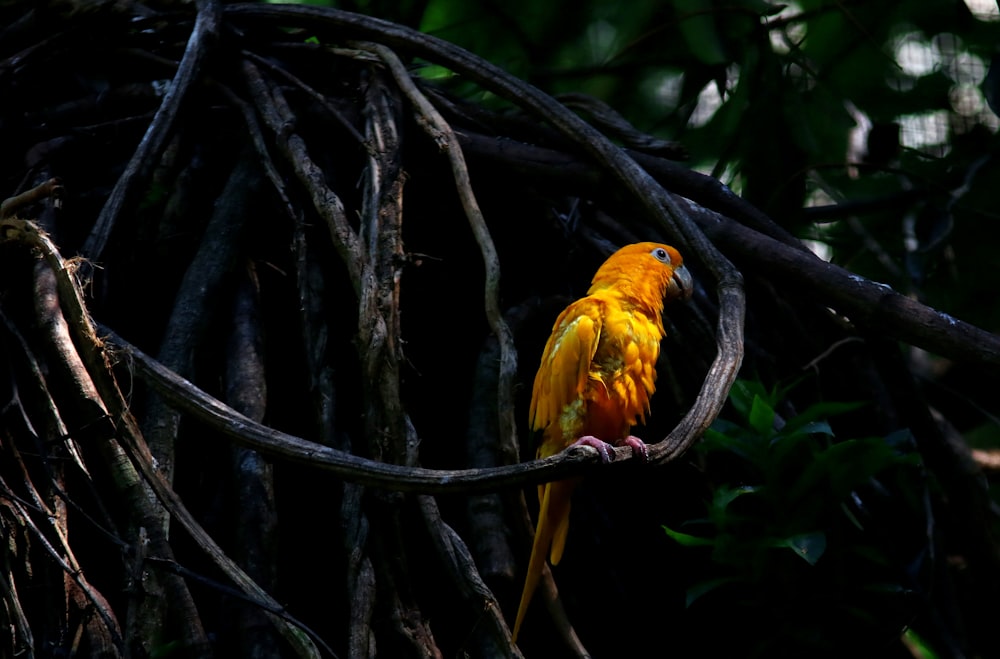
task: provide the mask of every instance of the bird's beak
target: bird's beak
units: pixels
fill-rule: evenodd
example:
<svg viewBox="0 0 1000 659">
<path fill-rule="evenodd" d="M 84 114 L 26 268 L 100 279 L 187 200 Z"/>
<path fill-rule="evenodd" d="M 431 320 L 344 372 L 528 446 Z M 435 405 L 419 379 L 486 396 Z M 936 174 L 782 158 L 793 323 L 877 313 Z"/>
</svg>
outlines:
<svg viewBox="0 0 1000 659">
<path fill-rule="evenodd" d="M 666 297 L 670 299 L 678 299 L 688 300 L 692 295 L 694 286 L 690 271 L 682 265 L 673 271 L 672 277 L 668 284 L 667 293 Z"/>
</svg>

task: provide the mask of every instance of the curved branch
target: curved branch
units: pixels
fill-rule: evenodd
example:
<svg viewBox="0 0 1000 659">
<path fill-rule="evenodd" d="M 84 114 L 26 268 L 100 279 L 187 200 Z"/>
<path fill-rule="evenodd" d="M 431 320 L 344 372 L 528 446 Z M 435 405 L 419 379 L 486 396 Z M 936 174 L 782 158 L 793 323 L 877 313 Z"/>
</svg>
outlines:
<svg viewBox="0 0 1000 659">
<path fill-rule="evenodd" d="M 306 23 L 314 30 L 325 24 L 336 31 L 349 33 L 350 37 L 367 39 L 410 52 L 447 67 L 548 122 L 586 153 L 642 205 L 672 236 L 683 240 L 691 255 L 706 265 L 718 284 L 720 315 L 717 337 L 719 353 L 709 375 L 719 380 L 705 379 L 694 405 L 676 429 L 694 433 L 708 426 L 721 410 L 743 358 L 743 321 L 745 306 L 741 275 L 712 244 L 674 198 L 631 158 L 596 129 L 544 92 L 461 48 L 438 38 L 383 20 L 333 9 L 299 5 L 233 4 L 225 8 L 228 16 Z M 679 440 L 667 440 L 670 446 L 689 446 L 698 436 L 693 435 Z M 652 450 L 655 457 L 667 449 Z"/>
<path fill-rule="evenodd" d="M 787 279 L 790 285 L 805 281 L 832 306 L 858 325 L 878 329 L 891 337 L 952 359 L 1000 368 L 1000 337 L 921 303 L 897 292 L 887 285 L 867 279 L 821 259 L 810 252 L 789 249 L 771 238 L 757 233 L 719 214 L 702 209 L 700 221 L 708 234 L 717 242 L 752 259 L 761 270 Z"/>
<path fill-rule="evenodd" d="M 138 375 L 180 410 L 189 414 L 212 429 L 242 445 L 272 456 L 326 470 L 348 481 L 390 490 L 424 493 L 488 492 L 507 487 L 519 487 L 527 481 L 537 483 L 580 474 L 583 465 L 597 466 L 601 461 L 597 451 L 589 447 L 579 447 L 548 458 L 507 466 L 485 469 L 440 470 L 389 464 L 363 458 L 261 425 L 244 416 L 171 371 L 105 327 L 98 325 L 105 341 L 129 358 Z M 612 467 L 631 458 L 631 449 L 627 446 L 615 448 Z"/>
<path fill-rule="evenodd" d="M 737 220 L 752 221 L 750 214 L 759 212 L 712 177 L 687 170 L 669 161 L 640 154 L 636 158 L 667 187 L 696 202 L 689 205 L 688 211 L 710 239 L 733 257 L 753 262 L 753 267 L 777 275 L 773 281 L 807 289 L 819 295 L 823 302 L 847 316 L 857 324 L 878 328 L 894 338 L 951 359 L 1000 367 L 1000 337 L 900 294 L 883 284 L 872 281 L 821 259 L 798 244 L 788 244 L 781 234 L 764 230 L 772 222 L 761 214 L 750 228 Z M 552 149 L 484 136 L 464 131 L 458 134 L 465 149 L 479 157 L 492 159 L 520 169 L 525 176 L 537 179 L 543 177 L 577 192 L 600 185 L 599 171 L 573 155 Z"/>
</svg>

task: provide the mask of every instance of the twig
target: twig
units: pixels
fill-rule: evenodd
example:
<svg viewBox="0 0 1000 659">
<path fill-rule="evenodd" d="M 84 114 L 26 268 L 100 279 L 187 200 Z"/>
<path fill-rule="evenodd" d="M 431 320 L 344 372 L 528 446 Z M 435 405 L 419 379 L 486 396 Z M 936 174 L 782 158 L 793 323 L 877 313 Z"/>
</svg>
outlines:
<svg viewBox="0 0 1000 659">
<path fill-rule="evenodd" d="M 489 325 L 500 346 L 500 360 L 498 394 L 499 438 L 502 443 L 516 446 L 516 422 L 514 418 L 514 385 L 517 374 L 517 355 L 510 330 L 503 318 L 499 304 L 500 266 L 496 250 L 485 220 L 472 189 L 468 171 L 459 141 L 447 123 L 416 86 L 396 54 L 386 47 L 378 44 L 362 44 L 361 48 L 376 53 L 385 64 L 404 93 L 416 109 L 418 122 L 439 147 L 447 154 L 462 206 L 481 251 L 485 267 L 485 284 L 484 297 L 485 311 Z"/>
<path fill-rule="evenodd" d="M 40 509 L 59 541 L 62 553 L 49 541 L 42 529 L 38 527 L 28 509 L 15 497 L 8 497 L 9 505 L 17 510 L 20 517 L 32 531 L 40 545 L 53 560 L 83 593 L 89 603 L 96 611 L 110 637 L 114 650 L 120 653 L 125 648 L 119 624 L 108 602 L 88 581 L 82 571 L 70 547 L 65 530 L 56 524 L 56 517 L 45 504 L 25 471 L 25 482 L 30 490 L 34 504 Z M 6 492 L 10 492 L 9 486 L 0 477 L 0 484 Z M 19 460 L 23 472 L 24 464 Z"/>
<path fill-rule="evenodd" d="M 87 340 L 93 333 L 74 274 L 63 260 L 49 237 L 33 223 L 13 218 L 0 219 L 0 239 L 13 240 L 40 251 L 44 259 L 35 264 L 35 303 L 40 326 L 44 327 L 49 340 L 46 344 L 51 350 L 51 367 L 67 381 L 73 383 L 72 404 L 63 407 L 73 413 L 72 423 L 77 428 L 104 421 L 110 427 L 101 429 L 108 433 L 97 444 L 112 472 L 117 486 L 129 502 L 134 519 L 139 527 L 154 524 L 159 509 L 142 488 L 140 477 L 113 437 L 114 418 L 107 404 L 107 390 L 93 373 L 94 362 L 87 360 L 94 355 Z M 166 585 L 176 614 L 183 618 L 183 643 L 195 656 L 207 646 L 206 637 L 189 592 L 181 580 L 170 576 Z M 151 541 L 154 551 L 168 556 L 171 550 L 163 532 L 153 535 Z M 162 619 L 147 614 L 142 616 L 131 616 L 132 620 L 141 619 L 150 624 L 162 623 Z M 137 598 L 131 602 L 140 605 L 160 605 L 152 599 Z M 44 184 L 34 190 L 45 189 Z"/>
<path fill-rule="evenodd" d="M 1000 337 L 920 303 L 895 291 L 887 285 L 871 281 L 825 261 L 808 252 L 784 248 L 781 244 L 711 211 L 692 209 L 711 238 L 730 252 L 752 259 L 762 272 L 771 272 L 775 281 L 786 280 L 789 286 L 804 286 L 816 291 L 827 303 L 845 315 L 855 324 L 874 328 L 891 337 L 952 359 L 1000 368 Z"/>
<path fill-rule="evenodd" d="M 327 111 L 358 144 L 372 155 L 372 148 L 365 138 L 351 122 L 330 102 L 329 98 L 312 87 L 283 67 L 274 64 L 265 58 L 244 49 L 241 54 L 260 66 L 264 67 L 287 80 L 292 84 L 300 88 L 317 103 Z"/>
<path fill-rule="evenodd" d="M 279 146 L 301 182 L 310 194 L 314 206 L 318 213 L 326 222 L 334 245 L 347 269 L 355 292 L 360 293 L 363 274 L 362 270 L 363 258 L 362 246 L 356 233 L 348 221 L 343 204 L 338 195 L 325 183 L 325 173 L 311 158 L 304 140 L 293 131 L 294 117 L 279 89 L 267 83 L 255 65 L 248 61 L 244 61 L 243 68 L 248 84 L 264 121 L 275 134 Z"/>
<path fill-rule="evenodd" d="M 227 86 L 218 83 L 217 87 L 240 112 L 244 119 L 254 148 L 259 158 L 263 170 L 279 198 L 283 209 L 291 221 L 295 222 L 299 218 L 296 208 L 289 198 L 287 188 L 271 157 L 259 123 L 251 105 L 240 98 Z"/>
<path fill-rule="evenodd" d="M 717 338 L 718 352 L 693 406 L 662 445 L 650 447 L 650 458 L 657 461 L 677 455 L 691 445 L 720 412 L 742 362 L 745 303 L 741 275 L 711 243 L 675 199 L 630 157 L 598 131 L 557 101 L 526 82 L 450 43 L 391 22 L 333 9 L 299 5 L 271 5 L 236 4 L 225 7 L 228 16 L 273 20 L 277 18 L 291 23 L 306 22 L 315 30 L 324 24 L 358 38 L 378 41 L 385 50 L 393 46 L 447 67 L 548 122 L 586 153 L 675 238 L 682 240 L 689 255 L 705 265 L 716 281 L 720 305 Z"/>
<path fill-rule="evenodd" d="M 12 571 L 8 569 L 0 575 L 0 597 L 6 609 L 5 615 L 7 619 L 7 636 L 11 638 L 7 646 L 14 657 L 35 648 L 35 641 L 30 622 L 27 617 L 19 595 L 15 587 Z"/>
<path fill-rule="evenodd" d="M 302 622 L 290 615 L 288 611 L 278 605 L 272 600 L 262 600 L 254 598 L 246 592 L 240 591 L 186 568 L 175 561 L 148 556 L 147 561 L 152 564 L 165 570 L 191 580 L 204 584 L 212 589 L 253 605 L 265 612 L 284 619 L 296 627 L 300 628 L 317 640 L 328 654 L 333 657 L 337 656 L 327 644 L 323 643 L 319 635 Z"/>
<path fill-rule="evenodd" d="M 892 291 L 889 287 L 862 277 L 821 259 L 799 245 L 790 245 L 778 234 L 761 230 L 762 222 L 753 221 L 750 228 L 736 219 L 747 219 L 752 208 L 727 189 L 718 189 L 715 179 L 690 171 L 679 178 L 677 165 L 666 160 L 640 156 L 636 157 L 669 188 L 697 203 L 689 205 L 688 211 L 712 240 L 733 257 L 780 276 L 771 279 L 777 284 L 807 288 L 821 296 L 824 302 L 858 322 L 866 319 L 881 331 L 889 331 L 891 336 L 951 359 L 1000 365 L 1000 336 L 987 332 Z M 548 177 L 573 191 L 593 190 L 600 182 L 597 170 L 573 155 L 541 147 L 484 137 L 462 131 L 459 136 L 466 149 L 481 157 L 496 159 L 520 168 L 525 175 L 535 178 Z M 924 319 L 933 319 L 929 327 Z"/>
<path fill-rule="evenodd" d="M 481 621 L 487 623 L 487 633 L 476 634 L 480 641 L 474 656 L 503 657 L 521 657 L 520 651 L 510 640 L 510 632 L 501 611 L 499 602 L 483 581 L 466 545 L 454 530 L 444 522 L 433 496 L 418 496 L 418 502 L 425 526 L 438 555 L 444 562 L 446 571 L 468 606 L 474 610 L 482 611 Z"/>
<path fill-rule="evenodd" d="M 402 340 L 400 322 L 400 280 L 404 252 L 402 236 L 404 174 L 400 146 L 400 132 L 395 115 L 396 103 L 378 68 L 371 70 L 365 89 L 365 134 L 370 154 L 364 172 L 360 233 L 364 261 L 358 303 L 358 337 L 356 342 L 366 389 L 364 399 L 364 428 L 370 454 L 376 459 L 411 465 L 418 463 L 416 437 L 409 437 L 401 395 Z"/>
<path fill-rule="evenodd" d="M 257 424 L 224 404 L 164 367 L 106 327 L 99 326 L 104 339 L 131 359 L 138 375 L 179 408 L 221 434 L 263 453 L 328 471 L 351 482 L 392 490 L 426 493 L 484 492 L 522 485 L 526 482 L 543 482 L 580 474 L 585 466 L 595 467 L 601 462 L 597 452 L 588 448 L 573 449 L 545 459 L 488 469 L 441 470 L 395 465 L 369 460 Z M 613 463 L 606 468 L 616 468 L 632 458 L 631 448 L 615 447 Z"/>
<path fill-rule="evenodd" d="M 11 217 L 21 208 L 42 199 L 52 199 L 58 202 L 58 196 L 61 191 L 61 185 L 58 179 L 52 178 L 31 189 L 13 197 L 5 199 L 0 204 L 0 219 Z"/>
<path fill-rule="evenodd" d="M 109 369 L 83 302 L 83 297 L 73 273 L 47 235 L 30 222 L 9 218 L 0 221 L 0 239 L 12 240 L 39 251 L 55 275 L 60 308 L 65 315 L 72 342 L 64 350 L 78 351 L 85 367 L 83 375 L 90 385 L 78 392 L 87 398 L 87 405 L 101 413 L 101 417 L 113 423 L 122 422 L 121 434 L 139 433 L 115 380 L 101 369 Z M 115 477 L 116 485 L 130 504 L 137 526 L 149 529 L 151 549 L 162 556 L 172 556 L 172 551 L 161 528 L 157 524 L 158 507 L 143 488 L 139 473 L 120 444 L 112 437 L 102 437 L 98 446 Z M 184 634 L 183 643 L 196 657 L 204 652 L 208 642 L 190 594 L 183 581 L 174 576 L 168 576 L 166 585 L 175 614 L 180 618 Z"/>
<path fill-rule="evenodd" d="M 486 340 L 478 358 L 472 384 L 472 393 L 468 407 L 466 437 L 463 443 L 465 450 L 465 465 L 476 468 L 487 468 L 502 464 L 511 464 L 519 461 L 517 452 L 501 451 L 497 441 L 497 391 L 499 360 L 499 346 L 494 336 L 490 335 Z M 514 580 L 516 562 L 510 548 L 504 513 L 503 497 L 498 493 L 468 496 L 465 501 L 472 548 L 481 573 L 488 579 Z"/>
<path fill-rule="evenodd" d="M 272 464 L 257 452 L 234 445 L 230 451 L 236 498 L 241 502 L 233 524 L 236 541 L 235 558 L 251 577 L 265 589 L 273 590 L 277 581 L 275 562 L 278 523 Z M 253 264 L 248 262 L 237 284 L 233 305 L 232 320 L 226 348 L 225 396 L 238 410 L 257 421 L 264 419 L 267 401 L 267 386 L 260 314 L 259 287 Z M 246 659 L 265 659 L 280 655 L 280 641 L 258 611 L 239 606 L 234 615 L 238 629 L 240 655 Z"/>
<path fill-rule="evenodd" d="M 688 152 L 682 143 L 660 139 L 640 131 L 613 108 L 599 98 L 584 93 L 572 92 L 557 95 L 556 99 L 567 107 L 577 110 L 589 116 L 592 122 L 612 137 L 617 138 L 626 146 L 640 152 L 649 153 L 676 160 L 687 160 Z"/>
<path fill-rule="evenodd" d="M 173 80 L 147 130 L 132 156 L 125 170 L 118 179 L 81 250 L 84 255 L 95 261 L 100 259 L 120 214 L 146 181 L 153 166 L 162 152 L 176 124 L 183 101 L 199 75 L 211 41 L 216 37 L 222 14 L 221 3 L 217 0 L 196 0 L 197 14 L 185 51 Z"/>
<path fill-rule="evenodd" d="M 366 550 L 368 541 L 369 525 L 367 516 L 362 507 L 363 487 L 353 483 L 346 483 L 340 509 L 340 516 L 344 524 L 344 539 L 347 557 L 345 574 L 347 591 L 351 604 L 349 611 L 347 644 L 349 657 L 368 657 L 375 653 L 371 650 L 376 640 L 371 625 L 375 605 L 376 581 L 372 560 Z"/>
<path fill-rule="evenodd" d="M 69 326 L 82 357 L 112 420 L 116 423 L 119 441 L 123 442 L 130 462 L 153 490 L 160 501 L 216 564 L 242 589 L 252 597 L 280 606 L 233 562 L 204 530 L 155 467 L 135 420 L 113 374 L 104 344 L 98 337 L 87 312 L 79 286 L 52 241 L 31 222 L 10 218 L 0 221 L 0 240 L 13 240 L 39 250 L 56 275 L 61 303 L 69 318 Z M 289 643 L 302 657 L 319 657 L 319 653 L 312 641 L 299 629 L 288 624 L 286 619 L 271 615 L 272 620 Z M 204 651 L 208 644 L 194 606 L 190 604 L 190 610 L 180 611 L 191 637 L 187 642 L 195 652 Z M 159 526 L 148 510 L 142 509 L 145 518 L 140 520 L 147 531 L 160 558 L 172 560 L 173 554 Z M 176 590 L 173 594 L 180 603 L 191 600 L 183 581 L 174 575 L 168 575 L 168 583 Z M 131 489 L 137 484 L 133 481 L 127 484 Z"/>
<path fill-rule="evenodd" d="M 221 302 L 225 284 L 230 276 L 248 219 L 252 214 L 261 177 L 257 163 L 248 157 L 241 157 L 230 172 L 209 220 L 195 255 L 187 268 L 177 291 L 158 352 L 159 360 L 173 370 L 187 377 L 194 377 L 193 354 L 213 321 Z M 157 469 L 169 483 L 173 483 L 176 438 L 180 424 L 179 415 L 154 394 L 148 400 L 142 425 L 144 436 L 156 461 Z"/>
<path fill-rule="evenodd" d="M 368 67 L 364 92 L 365 134 L 370 156 L 364 172 L 360 233 L 365 255 L 362 284 L 358 302 L 358 348 L 365 386 L 364 407 L 364 434 L 370 454 L 378 460 L 411 466 L 419 463 L 417 434 L 404 409 L 401 394 L 402 339 L 400 325 L 400 279 L 404 253 L 402 241 L 403 187 L 406 178 L 402 168 L 401 138 L 397 115 L 400 104 L 380 67 Z M 387 496 L 367 497 L 363 505 L 366 510 L 378 505 L 368 517 L 371 528 L 365 548 L 369 553 L 378 592 L 386 592 L 390 618 L 400 639 L 411 650 L 406 653 L 431 659 L 439 659 L 441 655 L 428 620 L 414 599 L 414 576 L 405 561 L 411 550 L 405 545 L 403 497 Z"/>
</svg>

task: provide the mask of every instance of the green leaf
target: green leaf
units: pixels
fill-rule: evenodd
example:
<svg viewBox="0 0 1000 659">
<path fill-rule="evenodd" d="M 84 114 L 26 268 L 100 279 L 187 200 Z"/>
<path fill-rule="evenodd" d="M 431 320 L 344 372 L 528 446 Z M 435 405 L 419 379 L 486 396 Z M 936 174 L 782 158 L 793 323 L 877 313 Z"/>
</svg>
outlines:
<svg viewBox="0 0 1000 659">
<path fill-rule="evenodd" d="M 712 505 L 717 510 L 723 510 L 735 499 L 743 495 L 755 492 L 758 488 L 750 486 L 741 486 L 733 488 L 721 484 L 714 494 Z"/>
<path fill-rule="evenodd" d="M 754 381 L 738 379 L 731 388 L 729 396 L 730 401 L 739 416 L 745 419 L 749 419 L 753 402 L 757 397 L 766 398 L 767 393 L 762 384 L 758 381 Z"/>
<path fill-rule="evenodd" d="M 439 65 L 429 64 L 424 64 L 419 70 L 421 77 L 427 80 L 446 80 L 454 77 L 454 72 L 447 68 Z"/>
<path fill-rule="evenodd" d="M 902 634 L 908 646 L 914 650 L 911 650 L 913 657 L 919 657 L 923 659 L 936 659 L 940 656 L 928 642 L 911 629 L 908 629 Z"/>
<path fill-rule="evenodd" d="M 729 60 L 717 30 L 713 13 L 707 10 L 703 0 L 673 0 L 680 19 L 679 27 L 690 50 L 702 63 L 710 65 L 727 64 Z"/>
<path fill-rule="evenodd" d="M 752 404 L 748 420 L 752 428 L 762 437 L 771 437 L 774 433 L 774 425 L 775 413 L 772 406 L 759 396 L 755 395 Z"/>
<path fill-rule="evenodd" d="M 787 434 L 817 421 L 824 420 L 860 408 L 868 403 L 862 402 L 820 402 L 809 406 L 805 411 L 788 420 L 782 431 Z"/>
<path fill-rule="evenodd" d="M 815 532 L 797 535 L 785 539 L 781 542 L 781 546 L 785 546 L 791 549 L 799 556 L 811 565 L 815 565 L 826 549 L 827 542 L 825 533 L 821 532 Z"/>
<path fill-rule="evenodd" d="M 846 440 L 833 445 L 819 455 L 815 465 L 829 474 L 831 496 L 842 500 L 853 490 L 866 483 L 873 477 L 888 466 L 902 462 L 903 458 L 881 438 L 869 438 Z"/>
<path fill-rule="evenodd" d="M 715 540 L 691 535 L 676 531 L 664 525 L 662 527 L 668 536 L 683 546 L 713 546 Z"/>
<path fill-rule="evenodd" d="M 713 422 L 709 429 L 705 431 L 704 437 L 712 441 L 717 441 L 723 444 L 731 442 L 731 437 L 739 433 L 743 429 L 739 425 L 725 419 L 717 418 Z"/>
<path fill-rule="evenodd" d="M 829 437 L 834 437 L 834 433 L 828 421 L 815 421 L 790 429 L 787 425 L 781 430 L 781 434 L 785 436 L 804 436 L 820 434 Z"/>
</svg>

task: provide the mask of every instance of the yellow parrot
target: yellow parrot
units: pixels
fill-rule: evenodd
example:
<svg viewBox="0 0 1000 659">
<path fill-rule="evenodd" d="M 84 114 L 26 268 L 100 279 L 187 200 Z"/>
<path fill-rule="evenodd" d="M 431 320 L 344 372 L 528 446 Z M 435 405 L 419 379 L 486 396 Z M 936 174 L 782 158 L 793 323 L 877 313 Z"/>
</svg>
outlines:
<svg viewBox="0 0 1000 659">
<path fill-rule="evenodd" d="M 631 446 L 633 454 L 645 460 L 648 454 L 645 444 L 631 433 L 632 426 L 645 419 L 656 378 L 655 366 L 664 332 L 661 315 L 665 301 L 690 298 L 694 282 L 675 247 L 649 241 L 623 246 L 606 260 L 594 277 L 586 296 L 570 304 L 558 317 L 546 345 L 534 382 L 529 414 L 531 429 L 543 431 L 536 457 L 549 457 L 573 445 L 590 445 L 598 450 L 604 463 L 611 460 L 607 444 Z M 540 507 L 528 569 L 513 632 L 515 643 L 542 570 L 547 552 L 552 566 L 560 561 L 567 537 L 571 494 L 579 479 L 572 479 L 539 485 Z"/>
</svg>

